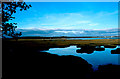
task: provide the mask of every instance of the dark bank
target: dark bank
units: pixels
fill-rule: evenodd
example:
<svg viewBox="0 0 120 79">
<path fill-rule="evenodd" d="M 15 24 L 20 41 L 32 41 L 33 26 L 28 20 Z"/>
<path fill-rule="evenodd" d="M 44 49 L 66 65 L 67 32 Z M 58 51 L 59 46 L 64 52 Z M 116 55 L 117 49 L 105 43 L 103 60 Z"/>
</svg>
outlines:
<svg viewBox="0 0 120 79">
<path fill-rule="evenodd" d="M 64 77 L 69 78 L 74 77 L 78 77 L 82 79 L 95 79 L 101 77 L 101 78 L 106 77 L 106 78 L 115 77 L 117 78 L 118 76 L 115 75 L 118 73 L 120 73 L 120 66 L 118 65 L 105 65 L 99 66 L 98 70 L 93 72 L 92 65 L 90 64 L 85 60 L 80 57 L 72 56 L 73 55 L 65 56 L 60 56 L 53 54 L 52 54 L 45 52 L 40 52 L 38 51 L 48 50 L 51 48 L 57 48 L 61 47 L 63 48 L 68 46 L 56 46 L 52 47 L 44 45 L 45 46 L 41 45 L 36 46 L 35 47 L 33 43 L 32 45 L 34 46 L 29 45 L 28 45 L 29 47 L 26 46 L 25 43 L 20 43 L 17 41 L 13 41 L 3 40 L 2 46 L 3 54 L 3 78 L 1 79 L 13 79 L 30 78 L 38 79 L 43 78 L 54 78 L 58 77 L 62 78 Z M 82 49 L 82 51 L 88 52 L 90 50 L 91 53 L 93 50 L 97 50 L 99 49 L 95 49 L 94 46 L 83 46 Z M 87 50 L 83 50 L 85 48 L 91 48 Z M 105 75 L 108 74 L 110 75 Z M 78 51 L 79 53 L 79 50 Z"/>
</svg>

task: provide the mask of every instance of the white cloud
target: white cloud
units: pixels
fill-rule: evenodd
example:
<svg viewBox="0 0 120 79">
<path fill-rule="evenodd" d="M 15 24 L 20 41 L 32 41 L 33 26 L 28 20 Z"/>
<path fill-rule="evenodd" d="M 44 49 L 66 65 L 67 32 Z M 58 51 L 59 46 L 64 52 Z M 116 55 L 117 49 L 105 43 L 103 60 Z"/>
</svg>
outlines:
<svg viewBox="0 0 120 79">
<path fill-rule="evenodd" d="M 113 11 L 115 12 L 101 12 L 97 13 L 97 17 L 100 17 L 105 16 L 103 17 L 108 16 L 114 15 L 119 13 L 118 12 L 118 11 Z"/>
<path fill-rule="evenodd" d="M 84 33 L 84 31 L 74 31 L 70 30 L 72 31 L 56 31 L 54 32 L 65 33 L 71 33 L 78 34 L 76 33 L 80 34 L 78 33 Z"/>
<path fill-rule="evenodd" d="M 91 26 L 97 26 L 99 24 L 97 23 L 91 23 L 87 25 Z"/>
<path fill-rule="evenodd" d="M 81 13 L 63 13 L 63 15 L 75 16 L 84 17 Z"/>
<path fill-rule="evenodd" d="M 113 12 L 107 14 L 110 15 L 118 14 L 118 11 L 115 11 Z"/>
<path fill-rule="evenodd" d="M 84 20 L 82 21 L 77 21 L 76 24 L 88 23 L 90 23 L 90 21 L 85 20 L 87 21 Z"/>
<path fill-rule="evenodd" d="M 29 24 L 24 25 L 24 27 L 28 28 L 32 28 L 31 29 L 35 27 L 39 28 L 43 28 L 44 30 L 44 28 L 49 29 L 47 28 L 52 29 L 57 28 L 62 29 L 60 28 L 66 29 L 70 29 L 68 28 L 73 29 L 100 29 L 109 28 L 113 27 L 111 28 L 118 26 L 115 24 L 118 24 L 116 20 L 117 19 L 111 16 L 113 15 L 118 13 L 118 11 L 113 11 L 115 12 L 101 12 L 89 14 L 87 11 L 87 14 L 83 12 L 79 13 L 60 13 L 56 14 L 58 13 L 54 14 L 56 13 L 52 14 L 47 14 L 41 17 L 38 16 L 38 20 L 34 22 L 31 24 L 27 23 Z M 113 25 L 114 26 L 109 26 L 105 24 Z M 112 20 L 115 19 L 114 21 Z M 109 14 L 110 16 L 108 16 Z"/>
<path fill-rule="evenodd" d="M 29 35 L 33 36 L 31 35 L 35 36 L 33 35 L 44 36 L 65 36 L 63 35 L 68 36 L 90 36 L 88 35 L 94 36 L 98 36 L 102 35 L 107 36 L 111 36 L 116 35 L 117 36 L 118 35 L 118 31 L 117 28 L 105 29 L 98 29 L 100 30 L 90 29 L 92 30 L 88 29 L 84 30 L 85 29 L 40 29 L 34 30 L 35 28 L 31 29 L 18 29 L 18 31 L 22 31 L 22 34 L 25 35 Z"/>
</svg>

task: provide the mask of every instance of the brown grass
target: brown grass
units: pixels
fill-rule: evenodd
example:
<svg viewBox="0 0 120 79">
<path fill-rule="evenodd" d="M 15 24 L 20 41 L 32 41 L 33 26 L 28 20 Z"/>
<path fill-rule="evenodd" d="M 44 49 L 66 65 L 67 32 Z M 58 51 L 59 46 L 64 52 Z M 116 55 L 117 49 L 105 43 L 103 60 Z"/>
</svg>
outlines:
<svg viewBox="0 0 120 79">
<path fill-rule="evenodd" d="M 46 45 L 50 46 L 59 45 L 57 46 L 66 45 L 111 45 L 109 46 L 118 45 L 119 44 L 120 46 L 120 41 L 119 43 L 120 39 L 103 39 L 89 40 L 73 40 L 59 39 L 18 39 L 17 43 L 18 42 L 19 43 L 26 44 L 30 45 L 28 44 L 35 45 Z M 13 41 L 13 42 L 17 40 L 11 40 L 9 41 Z"/>
</svg>

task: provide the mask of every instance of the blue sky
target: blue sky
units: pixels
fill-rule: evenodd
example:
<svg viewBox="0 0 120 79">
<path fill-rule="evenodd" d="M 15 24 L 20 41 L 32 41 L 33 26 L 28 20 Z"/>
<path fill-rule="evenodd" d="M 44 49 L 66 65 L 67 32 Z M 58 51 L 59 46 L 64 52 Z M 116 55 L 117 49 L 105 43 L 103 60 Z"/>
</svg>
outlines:
<svg viewBox="0 0 120 79">
<path fill-rule="evenodd" d="M 17 18 L 14 20 L 11 21 L 13 22 L 17 22 L 18 24 L 18 28 L 27 29 L 46 29 L 105 29 L 114 28 L 118 28 L 118 3 L 116 2 L 27 2 L 27 3 L 32 5 L 32 7 L 26 11 L 17 11 L 17 13 L 12 16 L 14 16 Z"/>
<path fill-rule="evenodd" d="M 15 20 L 11 20 L 11 22 L 17 22 L 18 26 L 18 30 L 16 31 L 21 31 L 23 34 L 23 36 L 29 35 L 30 37 L 31 35 L 38 36 L 82 36 L 80 35 L 87 36 L 95 36 L 93 35 L 100 36 L 105 36 L 118 35 L 118 3 L 116 2 L 27 2 L 27 4 L 31 4 L 32 6 L 31 8 L 25 11 L 21 11 L 17 10 L 17 13 L 12 15 L 16 17 Z"/>
</svg>

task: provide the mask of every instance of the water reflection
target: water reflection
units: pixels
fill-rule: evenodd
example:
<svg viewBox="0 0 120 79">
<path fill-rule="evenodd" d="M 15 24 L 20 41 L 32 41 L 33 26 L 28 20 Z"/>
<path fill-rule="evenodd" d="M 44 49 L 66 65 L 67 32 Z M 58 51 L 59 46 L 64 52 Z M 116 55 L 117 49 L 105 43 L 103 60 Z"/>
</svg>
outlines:
<svg viewBox="0 0 120 79">
<path fill-rule="evenodd" d="M 48 52 L 52 54 L 56 54 L 61 56 L 64 55 L 71 55 L 80 57 L 87 61 L 88 63 L 92 64 L 93 68 L 96 69 L 97 69 L 99 65 L 114 64 L 118 65 L 118 64 L 120 65 L 118 62 L 118 54 L 120 54 L 120 50 L 119 52 L 120 48 L 117 46 L 88 46 L 90 45 L 86 46 L 82 46 L 78 45 L 80 46 L 72 46 L 64 48 L 51 48 L 47 51 L 45 52 Z"/>
<path fill-rule="evenodd" d="M 98 51 L 105 51 L 105 48 L 101 46 L 96 46 L 95 50 Z"/>
</svg>

